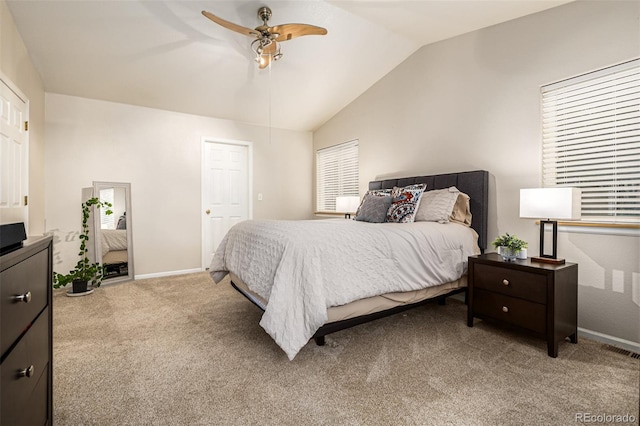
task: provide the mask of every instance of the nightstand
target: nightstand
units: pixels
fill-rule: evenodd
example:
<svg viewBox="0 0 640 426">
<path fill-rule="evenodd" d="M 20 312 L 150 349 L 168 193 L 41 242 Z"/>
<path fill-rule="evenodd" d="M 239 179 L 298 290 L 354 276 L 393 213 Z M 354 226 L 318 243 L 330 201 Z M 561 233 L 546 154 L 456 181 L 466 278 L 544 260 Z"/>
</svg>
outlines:
<svg viewBox="0 0 640 426">
<path fill-rule="evenodd" d="M 557 357 L 559 343 L 569 336 L 571 343 L 577 343 L 577 294 L 578 264 L 568 263 L 557 265 L 533 262 L 530 258 L 511 262 L 504 261 L 496 252 L 469 257 L 468 272 L 468 308 L 467 325 L 472 328 L 474 317 L 481 318 L 528 331 L 533 334 L 546 339 L 549 357 Z"/>
</svg>

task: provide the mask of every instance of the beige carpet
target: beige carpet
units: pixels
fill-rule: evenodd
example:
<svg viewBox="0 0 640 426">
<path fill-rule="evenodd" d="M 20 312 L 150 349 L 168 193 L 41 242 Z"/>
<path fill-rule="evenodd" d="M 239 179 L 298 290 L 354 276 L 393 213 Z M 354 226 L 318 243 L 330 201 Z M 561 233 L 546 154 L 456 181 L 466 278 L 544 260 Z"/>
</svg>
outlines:
<svg viewBox="0 0 640 426">
<path fill-rule="evenodd" d="M 310 342 L 291 363 L 259 325 L 261 311 L 230 287 L 227 280 L 216 286 L 205 273 L 194 274 L 104 286 L 85 297 L 66 297 L 63 290 L 54 291 L 54 425 L 301 425 L 512 425 L 575 425 L 576 415 L 633 415 L 638 423 L 640 360 L 607 350 L 602 344 L 582 338 L 577 345 L 562 343 L 556 360 L 547 356 L 545 341 L 510 332 L 478 320 L 473 328 L 466 327 L 466 305 L 451 299 L 445 307 L 433 304 L 327 336 L 327 345 L 321 348 Z"/>
</svg>

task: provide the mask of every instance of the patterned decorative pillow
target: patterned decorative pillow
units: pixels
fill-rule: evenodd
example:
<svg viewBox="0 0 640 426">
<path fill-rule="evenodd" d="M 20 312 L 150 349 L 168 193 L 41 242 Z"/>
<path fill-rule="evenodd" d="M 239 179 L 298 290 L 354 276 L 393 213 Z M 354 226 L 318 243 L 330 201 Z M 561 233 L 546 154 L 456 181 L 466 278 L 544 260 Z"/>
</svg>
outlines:
<svg viewBox="0 0 640 426">
<path fill-rule="evenodd" d="M 459 196 L 463 194 L 454 186 L 448 188 L 424 192 L 420 205 L 415 218 L 416 221 L 432 221 L 442 223 L 446 223 L 450 221 Z M 464 193 L 463 200 L 466 195 L 468 206 L 468 196 Z"/>
<path fill-rule="evenodd" d="M 415 214 L 419 205 L 421 196 L 426 188 L 426 184 L 414 184 L 402 188 L 398 187 L 394 187 L 391 193 L 392 199 L 392 203 L 388 210 L 386 218 L 386 222 L 401 223 L 409 223 L 414 222 Z"/>
<path fill-rule="evenodd" d="M 364 195 L 372 195 L 381 197 L 384 196 L 391 196 L 392 189 L 377 189 L 375 190 L 368 190 L 366 194 Z"/>
<path fill-rule="evenodd" d="M 385 221 L 388 210 L 391 204 L 392 199 L 390 195 L 379 196 L 371 193 L 366 193 L 359 207 L 354 220 L 375 223 L 381 223 Z"/>
</svg>

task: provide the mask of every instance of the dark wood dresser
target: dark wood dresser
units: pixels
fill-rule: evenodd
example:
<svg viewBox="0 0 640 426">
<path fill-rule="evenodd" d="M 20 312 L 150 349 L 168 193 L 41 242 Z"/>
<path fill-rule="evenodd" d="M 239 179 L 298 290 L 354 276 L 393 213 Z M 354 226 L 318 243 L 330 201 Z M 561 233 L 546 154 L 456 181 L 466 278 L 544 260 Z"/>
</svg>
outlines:
<svg viewBox="0 0 640 426">
<path fill-rule="evenodd" d="M 0 354 L 0 425 L 52 425 L 52 381 L 53 377 L 52 360 L 52 237 L 29 237 L 22 248 L 0 256 Z"/>
<path fill-rule="evenodd" d="M 533 262 L 530 258 L 508 262 L 495 252 L 469 257 L 468 276 L 468 312 L 467 325 L 472 328 L 474 316 L 526 330 L 547 340 L 548 356 L 558 357 L 558 343 L 569 337 L 571 342 L 577 343 L 577 295 L 578 265 L 574 263 L 567 263 L 560 265 Z"/>
</svg>

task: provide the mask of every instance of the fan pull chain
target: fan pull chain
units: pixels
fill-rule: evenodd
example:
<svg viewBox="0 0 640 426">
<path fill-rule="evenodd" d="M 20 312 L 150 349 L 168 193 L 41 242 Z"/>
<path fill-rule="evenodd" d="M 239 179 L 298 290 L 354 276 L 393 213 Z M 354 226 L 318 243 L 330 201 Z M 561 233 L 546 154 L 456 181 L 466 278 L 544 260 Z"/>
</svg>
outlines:
<svg viewBox="0 0 640 426">
<path fill-rule="evenodd" d="M 268 122 L 269 128 L 268 139 L 269 145 L 271 145 L 272 137 L 272 61 L 270 61 L 268 66 L 269 70 L 269 82 L 268 97 L 269 109 L 268 118 L 269 124 Z"/>
</svg>

